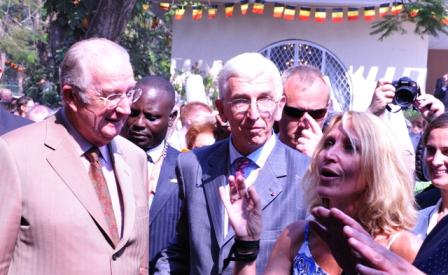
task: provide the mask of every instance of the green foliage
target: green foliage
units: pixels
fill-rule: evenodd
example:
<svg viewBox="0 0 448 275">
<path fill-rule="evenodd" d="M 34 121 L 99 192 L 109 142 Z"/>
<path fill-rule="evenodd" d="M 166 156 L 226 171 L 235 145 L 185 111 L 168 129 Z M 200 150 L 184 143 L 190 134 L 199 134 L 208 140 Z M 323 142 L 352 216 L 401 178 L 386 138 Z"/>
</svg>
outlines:
<svg viewBox="0 0 448 275">
<path fill-rule="evenodd" d="M 408 23 L 412 23 L 415 25 L 414 32 L 419 35 L 428 35 L 437 36 L 441 33 L 448 34 L 445 23 L 446 18 L 448 18 L 447 5 L 444 0 L 416 0 L 414 1 L 401 1 L 404 5 L 404 10 L 398 15 L 388 15 L 372 25 L 372 35 L 380 35 L 379 39 L 382 40 L 392 34 L 397 32 L 402 33 L 406 33 L 406 31 L 402 24 Z"/>
<path fill-rule="evenodd" d="M 129 52 L 136 77 L 140 78 L 145 75 L 161 75 L 169 79 L 170 75 L 170 68 L 171 46 L 172 37 L 171 28 L 171 21 L 173 9 L 158 17 L 153 10 L 157 7 L 148 7 L 147 1 L 139 0 L 134 8 L 133 15 L 126 28 L 120 42 Z"/>
</svg>

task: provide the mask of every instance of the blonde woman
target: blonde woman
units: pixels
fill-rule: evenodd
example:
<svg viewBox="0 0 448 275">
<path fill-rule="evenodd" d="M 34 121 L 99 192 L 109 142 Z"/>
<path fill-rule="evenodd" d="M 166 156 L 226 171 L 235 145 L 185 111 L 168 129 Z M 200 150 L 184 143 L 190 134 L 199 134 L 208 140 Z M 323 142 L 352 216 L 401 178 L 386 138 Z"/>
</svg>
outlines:
<svg viewBox="0 0 448 275">
<path fill-rule="evenodd" d="M 309 208 L 320 206 L 338 208 L 358 221 L 373 237 L 375 241 L 411 262 L 415 257 L 422 242 L 417 237 L 408 231 L 414 225 L 417 213 L 414 207 L 411 176 L 400 158 L 401 154 L 396 143 L 391 137 L 390 129 L 378 118 L 370 114 L 354 112 L 347 112 L 335 116 L 318 145 L 308 171 L 303 179 L 304 191 L 308 198 Z M 339 274 L 343 271 L 336 261 L 329 248 L 309 226 L 309 221 L 297 221 L 286 228 L 278 239 L 266 267 L 265 274 Z M 221 195 L 238 239 L 244 242 L 256 240 L 261 230 L 260 220 L 257 215 L 258 199 L 254 191 L 244 192 L 244 179 L 240 177 L 229 182 L 237 188 L 229 188 L 235 192 L 240 192 L 239 196 L 232 194 L 228 195 L 222 190 Z M 254 262 L 237 261 L 234 270 L 237 274 L 255 274 Z M 338 235 L 343 232 L 333 232 Z"/>
</svg>

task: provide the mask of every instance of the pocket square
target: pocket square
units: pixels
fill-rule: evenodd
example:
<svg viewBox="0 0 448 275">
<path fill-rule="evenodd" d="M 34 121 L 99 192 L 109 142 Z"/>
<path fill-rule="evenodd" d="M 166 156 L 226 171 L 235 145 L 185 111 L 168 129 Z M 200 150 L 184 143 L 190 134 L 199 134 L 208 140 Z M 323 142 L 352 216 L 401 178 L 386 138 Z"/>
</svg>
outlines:
<svg viewBox="0 0 448 275">
<path fill-rule="evenodd" d="M 177 184 L 178 183 L 177 178 L 173 178 L 169 180 L 170 183 Z"/>
</svg>

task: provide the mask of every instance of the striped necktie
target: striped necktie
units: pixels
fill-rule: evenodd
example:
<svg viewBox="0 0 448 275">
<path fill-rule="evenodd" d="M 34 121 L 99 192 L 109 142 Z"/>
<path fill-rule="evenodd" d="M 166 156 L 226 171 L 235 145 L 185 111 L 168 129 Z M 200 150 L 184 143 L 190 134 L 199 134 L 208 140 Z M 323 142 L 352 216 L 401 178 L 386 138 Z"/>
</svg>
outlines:
<svg viewBox="0 0 448 275">
<path fill-rule="evenodd" d="M 234 163 L 233 167 L 234 167 L 234 176 L 241 175 L 246 179 L 250 171 L 250 169 L 248 169 L 250 166 L 252 162 L 249 158 L 245 157 L 240 157 L 235 160 Z"/>
</svg>

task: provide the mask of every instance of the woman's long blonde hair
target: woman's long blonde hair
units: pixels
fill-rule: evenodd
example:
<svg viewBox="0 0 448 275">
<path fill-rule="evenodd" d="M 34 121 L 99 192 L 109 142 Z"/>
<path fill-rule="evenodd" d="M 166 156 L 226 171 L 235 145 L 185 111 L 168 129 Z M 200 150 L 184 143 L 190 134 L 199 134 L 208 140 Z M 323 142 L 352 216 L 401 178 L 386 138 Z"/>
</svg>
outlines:
<svg viewBox="0 0 448 275">
<path fill-rule="evenodd" d="M 388 126 L 379 118 L 371 114 L 349 111 L 335 116 L 323 136 L 315 151 L 309 168 L 304 177 L 303 183 L 307 198 L 307 202 L 310 208 L 321 204 L 321 199 L 315 191 L 319 183 L 319 173 L 316 160 L 318 155 L 323 149 L 325 139 L 331 130 L 340 125 L 354 146 L 357 140 L 355 147 L 360 156 L 359 172 L 361 179 L 365 181 L 366 187 L 358 201 L 361 205 L 357 208 L 356 218 L 372 236 L 381 233 L 389 234 L 398 229 L 411 229 L 415 223 L 417 215 L 413 192 L 413 178 L 404 164 L 403 153 L 398 149 L 400 148 Z"/>
</svg>

